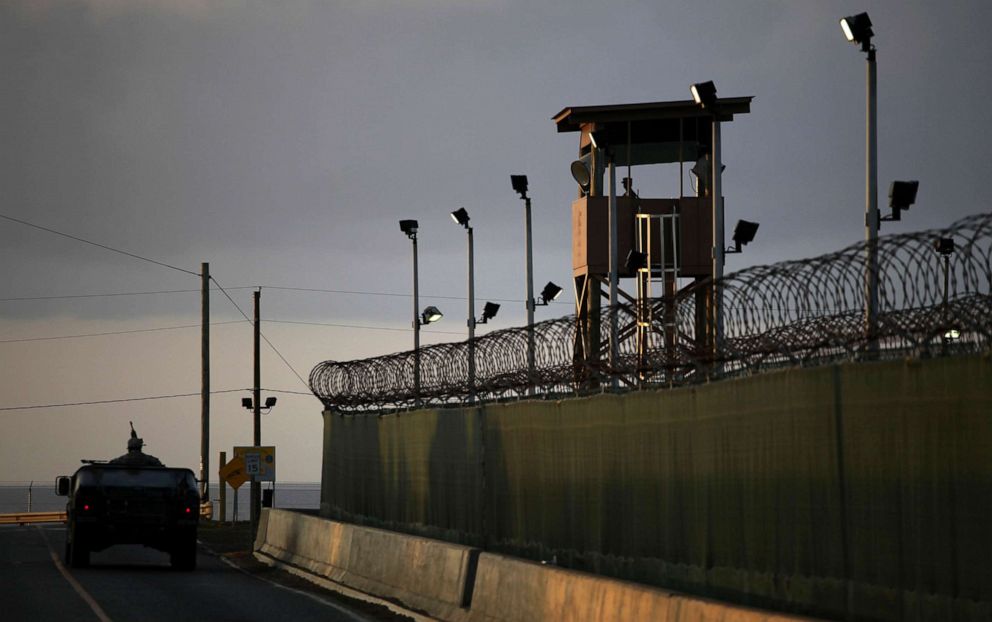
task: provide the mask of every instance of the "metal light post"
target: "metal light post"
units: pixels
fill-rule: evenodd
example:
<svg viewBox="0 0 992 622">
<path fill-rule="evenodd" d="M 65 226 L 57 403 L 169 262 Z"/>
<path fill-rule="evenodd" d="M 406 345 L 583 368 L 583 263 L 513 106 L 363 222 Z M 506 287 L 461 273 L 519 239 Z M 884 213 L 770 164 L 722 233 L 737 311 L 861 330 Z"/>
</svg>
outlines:
<svg viewBox="0 0 992 622">
<path fill-rule="evenodd" d="M 870 41 L 873 35 L 872 24 L 866 12 L 857 15 L 841 18 L 840 23 L 847 40 L 861 46 L 861 50 L 866 53 L 866 184 L 865 207 L 866 257 L 865 292 L 865 333 L 868 343 L 868 351 L 873 352 L 878 349 L 877 336 L 879 306 L 878 293 L 879 277 L 878 254 L 878 230 L 880 217 L 877 206 L 877 105 L 876 50 Z"/>
<path fill-rule="evenodd" d="M 453 220 L 466 229 L 468 237 L 468 317 L 467 321 L 468 331 L 468 368 L 469 402 L 474 404 L 475 398 L 475 348 L 474 337 L 476 321 L 474 315 L 474 263 L 473 230 L 469 223 L 470 219 L 466 209 L 462 207 L 451 213 Z"/>
<path fill-rule="evenodd" d="M 953 238 L 938 238 L 934 243 L 934 248 L 940 256 L 942 260 L 943 274 L 943 283 L 941 333 L 942 353 L 946 352 L 947 343 L 951 341 L 954 329 L 949 325 L 950 311 L 948 307 L 949 301 L 949 274 L 950 270 L 949 265 L 950 257 L 955 251 L 955 242 Z"/>
<path fill-rule="evenodd" d="M 418 225 L 417 220 L 400 220 L 399 224 L 401 229 L 412 242 L 413 260 L 413 319 L 414 341 L 414 385 L 415 403 L 419 408 L 420 402 L 420 391 L 421 383 L 420 374 L 421 370 L 420 351 L 420 329 L 421 323 L 419 315 L 419 289 L 417 237 Z"/>
<path fill-rule="evenodd" d="M 534 321 L 535 301 L 533 291 L 533 268 L 532 235 L 531 200 L 527 193 L 528 187 L 528 181 L 526 175 L 511 175 L 511 181 L 513 188 L 525 202 L 525 235 L 526 257 L 526 298 L 525 302 L 527 314 L 528 340 L 527 360 L 528 364 L 528 394 L 533 395 L 535 390 L 534 386 L 535 368 L 535 352 Z"/>
</svg>

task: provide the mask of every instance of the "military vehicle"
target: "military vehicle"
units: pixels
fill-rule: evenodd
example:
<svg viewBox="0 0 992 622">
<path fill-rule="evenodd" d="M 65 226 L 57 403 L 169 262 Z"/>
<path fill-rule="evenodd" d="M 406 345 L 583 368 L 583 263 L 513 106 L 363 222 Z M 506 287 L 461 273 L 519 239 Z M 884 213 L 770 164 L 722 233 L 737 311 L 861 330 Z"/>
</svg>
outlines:
<svg viewBox="0 0 992 622">
<path fill-rule="evenodd" d="M 83 465 L 71 476 L 61 476 L 56 479 L 56 493 L 68 497 L 65 560 L 72 567 L 88 566 L 91 552 L 100 551 L 117 544 L 140 544 L 169 553 L 172 567 L 178 570 L 194 570 L 196 565 L 196 543 L 199 512 L 199 498 L 195 476 L 189 468 L 167 468 L 156 457 L 142 453 L 143 442 L 137 435 L 132 425 L 127 454 L 109 461 L 84 460 Z"/>
</svg>

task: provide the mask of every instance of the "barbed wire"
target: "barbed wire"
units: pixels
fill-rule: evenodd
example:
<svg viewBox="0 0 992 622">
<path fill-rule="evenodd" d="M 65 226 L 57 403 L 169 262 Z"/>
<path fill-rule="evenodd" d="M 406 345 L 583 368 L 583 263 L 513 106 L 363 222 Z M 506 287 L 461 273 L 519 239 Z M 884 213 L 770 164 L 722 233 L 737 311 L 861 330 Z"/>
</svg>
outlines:
<svg viewBox="0 0 992 622">
<path fill-rule="evenodd" d="M 419 349 L 420 385 L 415 387 L 415 351 L 345 362 L 326 361 L 315 366 L 310 375 L 310 388 L 326 407 L 342 414 L 379 413 L 418 406 L 441 406 L 533 396 L 550 398 L 598 392 L 617 386 L 620 390 L 681 385 L 784 367 L 816 365 L 838 361 L 950 355 L 987 350 L 992 344 L 992 214 L 978 214 L 960 220 L 945 228 L 878 238 L 879 283 L 879 311 L 876 332 L 868 334 L 864 317 L 866 241 L 820 257 L 752 267 L 726 276 L 715 284 L 722 294 L 724 330 L 720 337 L 709 336 L 699 317 L 706 317 L 714 285 L 709 279 L 697 281 L 670 297 L 602 308 L 596 322 L 570 315 L 533 325 L 534 373 L 528 371 L 528 326 L 503 329 L 475 339 L 476 371 L 474 386 L 469 385 L 468 342 L 437 344 Z M 614 313 L 620 326 L 616 359 L 609 365 L 609 327 Z M 954 239 L 953 253 L 937 253 L 934 243 L 942 238 Z"/>
</svg>

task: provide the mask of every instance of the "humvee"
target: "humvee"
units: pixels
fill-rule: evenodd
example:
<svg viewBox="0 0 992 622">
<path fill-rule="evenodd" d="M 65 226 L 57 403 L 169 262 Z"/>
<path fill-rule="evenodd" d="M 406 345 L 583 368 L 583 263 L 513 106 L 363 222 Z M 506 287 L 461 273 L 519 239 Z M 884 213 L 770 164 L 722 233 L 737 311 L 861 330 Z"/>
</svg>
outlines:
<svg viewBox="0 0 992 622">
<path fill-rule="evenodd" d="M 88 565 L 91 552 L 100 551 L 117 544 L 141 544 L 169 554 L 172 567 L 178 570 L 194 570 L 196 565 L 196 544 L 200 502 L 195 476 L 189 468 L 167 468 L 155 458 L 141 453 L 142 442 L 132 430 L 132 440 L 128 443 L 129 454 L 108 462 L 88 461 L 71 476 L 61 476 L 56 479 L 56 493 L 68 497 L 65 562 L 74 568 Z"/>
</svg>

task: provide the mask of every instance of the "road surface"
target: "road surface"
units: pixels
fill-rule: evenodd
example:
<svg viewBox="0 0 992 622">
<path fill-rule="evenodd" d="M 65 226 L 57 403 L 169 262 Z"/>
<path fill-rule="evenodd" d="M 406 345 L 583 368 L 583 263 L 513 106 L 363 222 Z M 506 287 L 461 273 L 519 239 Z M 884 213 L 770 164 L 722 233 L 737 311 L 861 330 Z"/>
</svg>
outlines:
<svg viewBox="0 0 992 622">
<path fill-rule="evenodd" d="M 278 585 L 263 578 L 245 573 L 200 549 L 195 572 L 180 572 L 170 569 L 168 555 L 142 546 L 117 546 L 92 554 L 90 568 L 74 569 L 65 566 L 62 557 L 65 530 L 63 526 L 0 527 L 0 619 L 11 622 L 47 620 L 101 622 L 199 620 L 222 621 L 244 621 L 319 620 L 361 622 L 373 619 L 352 611 L 322 595 Z"/>
</svg>

